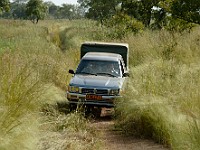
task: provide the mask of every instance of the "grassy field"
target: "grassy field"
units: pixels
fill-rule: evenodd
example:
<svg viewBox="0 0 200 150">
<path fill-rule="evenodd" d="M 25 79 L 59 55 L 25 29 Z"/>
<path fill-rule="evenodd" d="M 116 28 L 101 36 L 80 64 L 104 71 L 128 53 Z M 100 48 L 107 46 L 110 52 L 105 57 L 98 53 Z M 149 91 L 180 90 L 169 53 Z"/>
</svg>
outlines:
<svg viewBox="0 0 200 150">
<path fill-rule="evenodd" d="M 171 33 L 166 31 L 152 32 L 148 31 L 140 35 L 133 37 L 129 37 L 125 40 L 130 44 L 130 48 L 132 52 L 131 56 L 131 69 L 130 67 L 131 76 L 129 80 L 129 85 L 125 92 L 123 100 L 120 101 L 117 110 L 118 110 L 117 117 L 117 125 L 121 127 L 128 134 L 133 134 L 140 137 L 145 137 L 152 138 L 156 141 L 167 145 L 174 149 L 199 149 L 200 145 L 199 139 L 200 135 L 199 117 L 200 107 L 200 48 L 199 50 L 200 42 L 200 28 L 198 27 L 189 33 Z"/>
<path fill-rule="evenodd" d="M 64 114 L 58 111 L 58 102 L 61 104 L 66 101 L 65 94 L 66 87 L 71 76 L 67 74 L 69 68 L 75 69 L 79 59 L 79 47 L 82 42 L 87 41 L 124 42 L 129 43 L 130 51 L 130 76 L 128 85 L 123 98 L 118 101 L 116 109 L 116 127 L 121 129 L 127 134 L 132 134 L 141 137 L 153 138 L 157 142 L 162 143 L 174 149 L 190 149 L 192 150 L 200 148 L 200 128 L 199 123 L 200 105 L 199 101 L 200 85 L 200 28 L 196 27 L 189 33 L 171 33 L 164 30 L 160 31 L 145 31 L 137 35 L 128 35 L 123 39 L 119 40 L 110 35 L 109 30 L 98 25 L 94 22 L 86 20 L 77 20 L 69 21 L 65 20 L 49 21 L 41 21 L 38 25 L 34 25 L 26 21 L 0 20 L 0 115 L 0 149 L 10 150 L 14 149 L 27 150 L 37 149 L 41 150 L 49 148 L 56 149 L 102 149 L 97 133 L 88 127 L 88 121 L 80 113 L 70 114 Z M 68 112 L 67 105 L 64 111 Z"/>
<path fill-rule="evenodd" d="M 70 76 L 68 76 L 68 69 L 74 67 L 79 59 L 78 42 L 77 45 L 73 45 L 73 40 L 71 45 L 65 43 L 66 38 L 64 33 L 68 34 L 65 29 L 70 28 L 71 24 L 67 21 L 55 22 L 50 21 L 42 22 L 38 25 L 34 25 L 26 21 L 0 20 L 0 88 L 0 149 L 3 150 L 33 150 L 38 149 L 43 150 L 49 147 L 52 149 L 98 149 L 100 141 L 98 140 L 95 132 L 87 126 L 88 122 L 81 113 L 70 114 L 66 115 L 58 110 L 59 105 L 66 103 L 65 92 Z M 67 104 L 65 110 L 61 110 L 67 112 Z M 62 45 L 62 51 L 60 48 Z"/>
</svg>

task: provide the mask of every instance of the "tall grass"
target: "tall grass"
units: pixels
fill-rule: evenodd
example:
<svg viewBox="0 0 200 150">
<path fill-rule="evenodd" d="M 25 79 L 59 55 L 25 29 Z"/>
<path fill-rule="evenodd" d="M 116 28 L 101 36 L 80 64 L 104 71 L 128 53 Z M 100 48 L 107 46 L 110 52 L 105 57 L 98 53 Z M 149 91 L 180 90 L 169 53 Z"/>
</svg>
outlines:
<svg viewBox="0 0 200 150">
<path fill-rule="evenodd" d="M 57 30 L 55 33 L 59 34 L 60 46 L 65 53 L 65 51 L 74 59 L 68 58 L 74 62 L 74 67 L 76 66 L 79 60 L 79 46 L 82 42 L 91 40 L 95 41 L 120 42 L 125 42 L 129 43 L 130 49 L 130 77 L 128 82 L 128 86 L 123 98 L 117 105 L 116 111 L 117 115 L 116 125 L 120 126 L 127 134 L 133 134 L 142 137 L 149 137 L 174 149 L 198 149 L 199 118 L 198 114 L 199 110 L 199 59 L 200 55 L 199 46 L 199 26 L 190 33 L 171 33 L 164 30 L 158 31 L 146 31 L 137 35 L 130 35 L 122 40 L 110 38 L 106 28 L 98 26 L 96 23 L 85 20 L 86 21 L 73 21 L 63 27 L 61 23 L 58 29 L 62 29 L 60 33 Z"/>
<path fill-rule="evenodd" d="M 164 30 L 160 31 L 146 31 L 137 35 L 130 35 L 123 39 L 115 39 L 109 37 L 109 31 L 105 28 L 98 25 L 94 22 L 86 20 L 82 20 L 68 21 L 64 20 L 40 22 L 37 26 L 25 21 L 0 20 L 0 115 L 0 149 L 21 149 L 47 149 L 48 146 L 54 149 L 101 149 L 96 133 L 87 127 L 88 121 L 80 114 L 71 114 L 65 115 L 59 112 L 56 104 L 58 100 L 62 102 L 66 102 L 65 93 L 66 87 L 71 76 L 67 74 L 69 68 L 75 69 L 79 61 L 79 52 L 80 44 L 85 41 L 125 42 L 129 43 L 130 49 L 130 77 L 128 80 L 128 85 L 122 100 L 118 101 L 116 109 L 116 124 L 128 134 L 133 134 L 140 137 L 149 137 L 155 139 L 155 141 L 168 145 L 173 149 L 199 149 L 199 121 L 200 105 L 199 101 L 200 77 L 200 64 L 199 60 L 200 54 L 199 48 L 200 44 L 200 30 L 198 27 L 189 33 L 171 33 Z"/>
<path fill-rule="evenodd" d="M 81 23 L 81 26 L 75 21 L 73 26 L 67 27 L 62 34 L 64 41 L 64 43 L 80 43 L 87 40 L 100 41 L 125 42 L 129 43 L 130 49 L 130 77 L 128 81 L 128 86 L 122 100 L 118 102 L 116 110 L 117 116 L 116 125 L 120 126 L 127 134 L 133 134 L 140 137 L 149 137 L 174 149 L 198 149 L 199 131 L 199 95 L 200 91 L 199 64 L 200 57 L 199 44 L 200 31 L 198 26 L 189 33 L 174 33 L 163 30 L 159 31 L 146 31 L 137 35 L 130 35 L 123 39 L 114 39 L 109 37 L 107 29 L 103 27 L 96 26 L 93 22 L 86 22 L 92 25 L 91 26 Z M 70 48 L 69 44 L 68 44 L 63 47 Z"/>
<path fill-rule="evenodd" d="M 141 137 L 150 137 L 161 143 L 163 143 L 169 146 L 173 149 L 199 149 L 199 113 L 200 107 L 199 102 L 200 94 L 200 71 L 199 62 L 200 58 L 199 43 L 200 31 L 197 27 L 193 32 L 181 34 L 175 33 L 172 34 L 166 31 L 154 32 L 147 32 L 142 35 L 127 38 L 126 40 L 130 43 L 131 51 L 131 70 L 130 68 L 131 75 L 128 88 L 124 97 L 117 106 L 118 119 L 118 123 L 124 131 Z"/>
<path fill-rule="evenodd" d="M 92 149 L 98 146 L 98 140 L 94 132 L 86 127 L 87 123 L 81 115 L 77 114 L 65 115 L 58 112 L 57 102 L 66 103 L 65 90 L 70 78 L 67 70 L 77 64 L 75 56 L 70 54 L 78 53 L 77 47 L 66 47 L 68 51 L 64 52 L 59 49 L 66 44 L 58 42 L 61 41 L 60 32 L 62 32 L 62 28 L 68 27 L 68 23 L 62 21 L 58 22 L 42 22 L 38 25 L 34 25 L 26 21 L 0 20 L 0 93 L 0 149 L 11 150 L 45 149 L 50 146 L 53 149 L 64 149 L 68 148 L 77 149 Z M 49 113 L 50 106 L 56 108 L 55 112 Z M 59 144 L 54 144 L 56 140 Z M 48 109 L 44 108 L 48 105 Z M 75 130 L 69 130 L 70 128 Z M 47 111 L 48 113 L 43 113 Z"/>
<path fill-rule="evenodd" d="M 27 149 L 34 148 L 37 142 L 37 124 L 38 126 L 37 119 L 37 112 L 39 109 L 39 98 L 42 91 L 41 88 L 42 84 L 40 82 L 38 77 L 29 66 L 31 66 L 31 62 L 22 61 L 20 56 L 7 52 L 0 56 L 0 115 L 1 113 L 0 120 L 0 149 L 10 149 L 8 150 L 17 149 Z"/>
<path fill-rule="evenodd" d="M 37 148 L 42 150 L 48 148 L 46 147 L 50 147 L 54 149 L 64 150 L 65 149 L 74 149 L 74 150 L 78 149 L 82 150 L 93 149 L 101 149 L 101 142 L 98 138 L 97 132 L 89 127 L 88 125 L 89 121 L 85 119 L 83 114 L 79 112 L 66 114 L 63 114 L 59 112 L 53 107 L 48 107 L 48 111 L 42 113 L 45 115 L 41 118 L 43 119 L 41 126 L 42 132 L 40 133 L 42 136 L 41 141 L 38 146 L 39 147 Z"/>
</svg>

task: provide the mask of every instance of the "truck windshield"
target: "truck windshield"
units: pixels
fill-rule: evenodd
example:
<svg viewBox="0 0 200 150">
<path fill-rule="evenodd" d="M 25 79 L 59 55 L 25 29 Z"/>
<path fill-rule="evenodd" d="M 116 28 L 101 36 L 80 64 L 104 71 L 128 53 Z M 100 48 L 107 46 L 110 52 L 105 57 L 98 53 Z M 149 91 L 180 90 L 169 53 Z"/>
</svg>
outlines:
<svg viewBox="0 0 200 150">
<path fill-rule="evenodd" d="M 121 77 L 120 66 L 118 62 L 116 61 L 112 61 L 96 60 L 89 60 L 83 59 L 80 63 L 76 71 L 76 74 L 86 74 L 97 75 L 108 76 L 117 77 Z"/>
</svg>

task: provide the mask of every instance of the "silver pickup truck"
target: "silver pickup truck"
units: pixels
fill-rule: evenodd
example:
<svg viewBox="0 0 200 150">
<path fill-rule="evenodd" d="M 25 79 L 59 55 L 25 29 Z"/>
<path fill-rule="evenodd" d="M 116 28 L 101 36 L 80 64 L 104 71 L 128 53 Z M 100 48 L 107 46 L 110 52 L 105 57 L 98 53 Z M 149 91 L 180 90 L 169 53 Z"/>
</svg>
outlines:
<svg viewBox="0 0 200 150">
<path fill-rule="evenodd" d="M 91 107 L 108 107 L 106 108 L 114 107 L 115 103 L 120 94 L 123 89 L 125 82 L 126 77 L 128 77 L 128 44 L 124 43 L 112 43 L 90 42 L 86 42 L 81 45 L 81 60 L 76 70 L 69 70 L 69 73 L 73 74 L 73 76 L 69 83 L 67 93 L 66 95 L 70 105 L 72 106 L 76 106 L 79 104 Z"/>
</svg>

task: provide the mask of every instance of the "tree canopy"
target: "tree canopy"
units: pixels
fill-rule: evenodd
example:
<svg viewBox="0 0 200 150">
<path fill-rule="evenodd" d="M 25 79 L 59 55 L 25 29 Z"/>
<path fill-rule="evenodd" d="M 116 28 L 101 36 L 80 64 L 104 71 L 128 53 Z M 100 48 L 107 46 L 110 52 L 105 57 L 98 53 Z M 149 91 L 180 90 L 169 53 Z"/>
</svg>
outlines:
<svg viewBox="0 0 200 150">
<path fill-rule="evenodd" d="M 41 0 L 13 0 L 11 4 L 8 0 L 1 0 L 0 3 L 0 17 L 20 19 L 29 19 L 33 22 L 36 23 L 41 19 L 45 17 L 49 19 L 72 19 L 87 18 L 99 21 L 102 25 L 113 25 L 117 22 L 122 26 L 126 27 L 126 29 L 130 27 L 135 29 L 131 23 L 132 22 L 137 22 L 137 25 L 141 23 L 147 28 L 156 29 L 166 28 L 170 27 L 172 30 L 176 26 L 181 26 L 183 29 L 191 26 L 194 24 L 200 24 L 200 0 L 77 0 L 78 4 L 76 5 L 68 4 L 64 4 L 61 6 L 57 6 L 51 2 L 44 2 Z M 122 25 L 123 21 L 124 25 Z"/>
<path fill-rule="evenodd" d="M 33 9 L 35 9 L 34 14 L 40 14 L 36 16 L 42 16 L 38 18 L 39 20 L 44 18 L 44 15 L 46 19 L 76 19 L 83 18 L 85 14 L 84 8 L 79 5 L 67 4 L 67 3 L 60 6 L 55 5 L 54 3 L 50 1 L 39 3 L 43 5 L 44 6 L 40 7 L 38 7 L 38 5 L 37 0 L 35 2 L 31 0 L 12 0 L 12 2 L 7 4 L 11 4 L 9 5 L 10 11 L 9 10 L 6 12 L 4 7 L 4 11 L 2 8 L 5 5 L 0 5 L 1 10 L 0 11 L 1 12 L 2 10 L 2 14 L 0 13 L 0 18 L 1 17 L 6 18 L 12 19 L 10 18 L 19 19 L 31 19 L 34 23 L 38 20 L 36 18 L 34 21 L 30 18 L 34 18 L 33 15 Z M 46 12 L 42 14 L 41 13 L 42 11 L 40 10 L 44 10 L 42 7 L 46 8 L 45 9 Z M 36 10 L 34 5 L 36 5 L 38 9 Z M 30 14 L 30 9 L 32 12 L 32 14 Z M 1 4 L 4 1 L 0 1 Z M 40 12 L 40 13 L 36 13 L 36 12 Z"/>
<path fill-rule="evenodd" d="M 173 17 L 177 18 L 182 19 L 189 22 L 196 23 L 200 24 L 200 0 L 174 0 L 172 3 L 171 12 L 173 16 Z"/>
<path fill-rule="evenodd" d="M 194 25 L 191 24 L 200 24 L 200 0 L 108 0 L 110 1 L 104 0 L 78 0 L 78 2 L 81 6 L 85 8 L 86 12 L 85 17 L 92 19 L 98 20 L 103 24 L 104 20 L 111 19 L 117 15 L 123 17 L 127 15 L 143 23 L 144 26 L 150 28 L 155 29 L 168 28 L 169 25 L 172 30 L 176 28 L 172 26 L 180 26 L 181 30 Z M 119 15 L 119 13 L 123 14 L 125 15 Z M 115 9 L 118 7 L 118 10 Z M 176 29 L 180 29 L 179 27 Z"/>
<path fill-rule="evenodd" d="M 10 5 L 9 7 L 10 3 L 9 0 L 1 0 L 0 3 L 0 13 L 4 11 L 9 11 L 10 7 Z"/>
<path fill-rule="evenodd" d="M 47 9 L 44 4 L 42 0 L 31 0 L 27 3 L 26 8 L 26 13 L 29 19 L 34 23 L 39 23 L 37 22 L 41 19 L 44 19 Z"/>
<path fill-rule="evenodd" d="M 87 10 L 86 13 L 86 17 L 90 19 L 99 20 L 100 20 L 102 24 L 104 20 L 109 18 L 113 16 L 116 12 L 116 7 L 120 2 L 120 0 L 108 0 L 110 1 L 106 0 L 78 0 L 78 3 Z"/>
<path fill-rule="evenodd" d="M 122 7 L 123 11 L 131 16 L 132 16 L 137 19 L 140 20 L 147 28 L 150 25 L 153 14 L 153 10 L 152 12 L 153 7 L 158 6 L 158 4 L 160 0 L 131 0 L 133 1 L 128 0 L 124 0 L 122 3 Z"/>
</svg>

